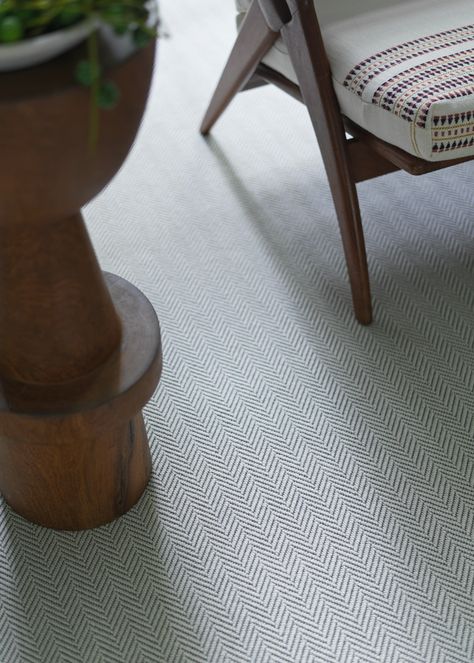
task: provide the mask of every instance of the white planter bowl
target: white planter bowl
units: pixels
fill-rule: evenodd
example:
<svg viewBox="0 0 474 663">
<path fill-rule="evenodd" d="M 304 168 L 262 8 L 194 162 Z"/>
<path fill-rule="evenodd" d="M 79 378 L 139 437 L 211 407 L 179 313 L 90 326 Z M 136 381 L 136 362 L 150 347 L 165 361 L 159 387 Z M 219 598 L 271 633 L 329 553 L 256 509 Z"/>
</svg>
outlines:
<svg viewBox="0 0 474 663">
<path fill-rule="evenodd" d="M 86 20 L 69 28 L 59 30 L 12 44 L 0 44 L 0 71 L 12 71 L 42 63 L 57 56 L 66 51 L 73 48 L 86 38 L 95 27 L 95 22 L 91 20 Z"/>
</svg>

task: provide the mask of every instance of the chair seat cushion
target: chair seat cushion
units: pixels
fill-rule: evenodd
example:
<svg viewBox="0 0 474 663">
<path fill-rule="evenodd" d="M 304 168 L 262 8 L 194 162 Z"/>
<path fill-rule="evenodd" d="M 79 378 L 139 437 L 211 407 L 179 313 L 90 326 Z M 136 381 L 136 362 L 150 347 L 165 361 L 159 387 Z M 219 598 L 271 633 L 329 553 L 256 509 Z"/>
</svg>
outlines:
<svg viewBox="0 0 474 663">
<path fill-rule="evenodd" d="M 357 124 L 382 139 L 428 161 L 435 161 L 474 156 L 474 0 L 414 0 L 408 1 L 393 0 L 390 7 L 384 0 L 382 9 L 358 12 L 357 16 L 323 23 L 322 32 L 332 72 L 335 90 L 342 112 Z M 263 61 L 297 84 L 297 78 L 281 38 Z M 248 0 L 239 0 L 241 11 Z"/>
</svg>

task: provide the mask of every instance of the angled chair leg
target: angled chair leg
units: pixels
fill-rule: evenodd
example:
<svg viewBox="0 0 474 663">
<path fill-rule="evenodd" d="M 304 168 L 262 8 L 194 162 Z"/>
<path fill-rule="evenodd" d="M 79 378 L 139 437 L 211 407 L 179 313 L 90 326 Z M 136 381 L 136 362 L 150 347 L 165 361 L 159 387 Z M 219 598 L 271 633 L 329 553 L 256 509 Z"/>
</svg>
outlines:
<svg viewBox="0 0 474 663">
<path fill-rule="evenodd" d="M 308 109 L 321 151 L 331 190 L 340 227 L 351 287 L 354 310 L 357 320 L 363 324 L 369 324 L 372 320 L 372 309 L 367 260 L 357 192 L 353 176 L 350 171 L 345 134 L 339 107 L 332 84 L 331 74 L 314 9 L 314 4 L 310 3 L 298 3 L 300 8 L 292 16 L 291 20 L 282 28 L 281 33 L 288 50 L 299 84 L 303 99 Z"/>
<path fill-rule="evenodd" d="M 246 84 L 252 76 L 257 66 L 279 36 L 279 32 L 274 32 L 268 27 L 257 0 L 254 0 L 243 21 L 234 46 L 200 128 L 202 134 L 207 134 L 234 97 Z"/>
</svg>

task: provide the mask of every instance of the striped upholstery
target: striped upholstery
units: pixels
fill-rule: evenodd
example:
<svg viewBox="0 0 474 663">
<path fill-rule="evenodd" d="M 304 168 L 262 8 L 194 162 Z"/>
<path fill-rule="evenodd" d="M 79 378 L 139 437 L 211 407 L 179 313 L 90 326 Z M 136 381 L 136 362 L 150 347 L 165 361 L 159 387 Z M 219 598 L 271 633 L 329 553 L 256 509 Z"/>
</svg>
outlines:
<svg viewBox="0 0 474 663">
<path fill-rule="evenodd" d="M 332 72 L 335 90 L 343 113 L 370 132 L 414 155 L 430 161 L 452 159 L 474 155 L 474 2 L 470 0 L 440 0 L 382 1 L 363 0 L 354 11 L 349 3 L 324 2 L 316 2 Z M 298 82 L 283 43 L 280 39 L 265 59 L 266 63 L 293 81 Z M 238 9 L 241 13 L 249 4 L 249 0 L 238 0 Z"/>
</svg>

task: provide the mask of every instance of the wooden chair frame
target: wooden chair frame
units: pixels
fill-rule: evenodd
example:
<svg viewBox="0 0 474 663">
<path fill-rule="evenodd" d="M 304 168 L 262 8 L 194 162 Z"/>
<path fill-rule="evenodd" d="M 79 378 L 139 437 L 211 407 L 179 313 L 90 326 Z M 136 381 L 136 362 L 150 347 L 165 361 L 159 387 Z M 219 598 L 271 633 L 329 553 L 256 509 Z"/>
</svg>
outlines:
<svg viewBox="0 0 474 663">
<path fill-rule="evenodd" d="M 342 115 L 333 87 L 331 72 L 313 0 L 253 0 L 242 24 L 235 43 L 201 126 L 201 133 L 206 135 L 234 97 L 239 91 L 268 83 L 274 84 L 306 105 L 316 134 L 329 182 L 339 223 L 347 265 L 355 314 L 359 323 L 368 324 L 372 321 L 372 309 L 367 260 L 356 183 L 399 170 L 419 175 L 470 160 L 474 157 L 438 162 L 425 161 L 381 140 L 358 126 Z M 285 44 L 299 83 L 296 85 L 278 72 L 262 64 L 262 59 L 281 35 Z M 352 137 L 347 139 L 346 132 Z"/>
</svg>

